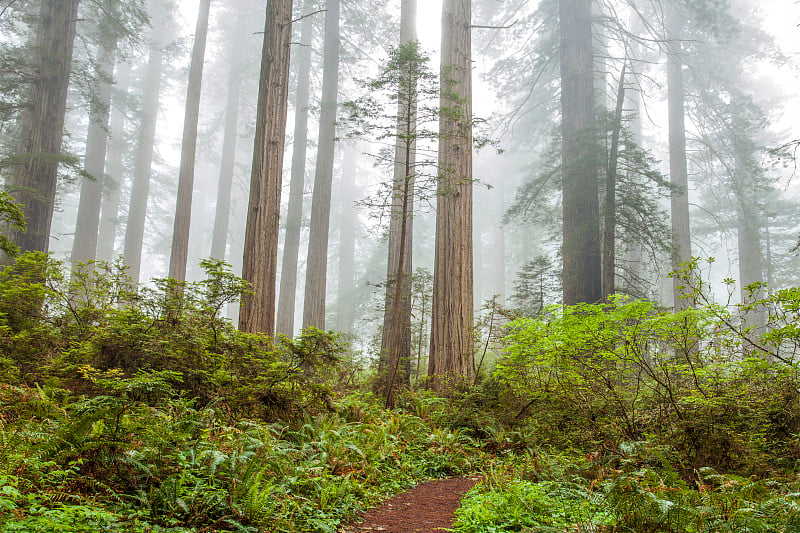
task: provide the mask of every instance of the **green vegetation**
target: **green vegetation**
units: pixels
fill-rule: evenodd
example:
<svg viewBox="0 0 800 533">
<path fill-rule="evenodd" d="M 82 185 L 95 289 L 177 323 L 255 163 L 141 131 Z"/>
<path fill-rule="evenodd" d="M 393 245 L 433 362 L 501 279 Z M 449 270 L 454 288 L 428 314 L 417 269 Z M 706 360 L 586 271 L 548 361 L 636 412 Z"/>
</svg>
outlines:
<svg viewBox="0 0 800 533">
<path fill-rule="evenodd" d="M 0 517 L 2 531 L 241 531 L 332 532 L 370 505 L 423 479 L 480 472 L 485 479 L 468 494 L 458 515 L 458 532 L 540 531 L 673 532 L 677 531 L 800 531 L 800 446 L 800 384 L 796 364 L 800 290 L 785 290 L 735 308 L 712 304 L 693 264 L 681 274 L 700 306 L 679 314 L 668 313 L 647 302 L 618 298 L 605 305 L 548 308 L 536 318 L 520 318 L 504 326 L 503 355 L 477 382 L 440 397 L 423 390 L 404 392 L 391 412 L 369 393 L 371 374 L 360 368 L 339 335 L 311 329 L 295 339 L 271 340 L 238 332 L 220 313 L 247 288 L 219 262 L 205 262 L 206 280 L 187 284 L 157 279 L 151 287 L 134 288 L 118 265 L 96 264 L 67 278 L 61 265 L 39 254 L 25 254 L 0 273 Z M 740 318 L 761 310 L 766 323 L 754 328 Z"/>
<path fill-rule="evenodd" d="M 338 335 L 314 330 L 274 344 L 261 337 L 241 334 L 219 314 L 223 306 L 240 295 L 245 286 L 216 262 L 207 262 L 207 280 L 182 286 L 168 280 L 157 280 L 154 288 L 134 289 L 117 265 L 95 265 L 66 280 L 60 264 L 30 253 L 0 273 L 2 321 L 0 345 L 4 384 L 0 385 L 0 482 L 2 531 L 194 531 L 203 529 L 241 531 L 335 531 L 337 524 L 388 494 L 427 477 L 438 477 L 474 470 L 475 453 L 466 453 L 451 432 L 434 427 L 415 415 L 382 411 L 368 398 L 353 392 L 353 370 Z"/>
</svg>

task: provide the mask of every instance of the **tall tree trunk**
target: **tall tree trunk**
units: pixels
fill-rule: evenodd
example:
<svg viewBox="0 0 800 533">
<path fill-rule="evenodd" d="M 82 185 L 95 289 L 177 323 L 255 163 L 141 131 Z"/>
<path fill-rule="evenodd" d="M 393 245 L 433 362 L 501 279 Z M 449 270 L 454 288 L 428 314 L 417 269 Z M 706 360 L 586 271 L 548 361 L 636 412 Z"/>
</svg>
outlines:
<svg viewBox="0 0 800 533">
<path fill-rule="evenodd" d="M 247 222 L 245 236 L 242 277 L 252 285 L 253 294 L 243 298 L 240 307 L 239 330 L 249 333 L 260 332 L 274 337 L 277 257 L 280 209 L 280 201 L 287 109 L 292 17 L 292 0 L 270 0 L 267 5 L 258 100 L 256 131 Z"/>
<path fill-rule="evenodd" d="M 668 37 L 671 41 L 671 50 L 668 56 L 668 96 L 670 168 L 670 181 L 674 188 L 671 194 L 672 252 L 672 269 L 678 271 L 682 264 L 691 260 L 691 249 L 689 215 L 688 182 L 686 151 L 683 75 L 681 56 L 681 19 L 673 0 L 670 0 L 666 13 Z M 692 305 L 683 290 L 684 282 L 676 276 L 673 281 L 674 311 L 680 311 Z"/>
<path fill-rule="evenodd" d="M 239 108 L 241 96 L 242 74 L 241 55 L 240 51 L 245 33 L 246 14 L 244 9 L 240 9 L 237 18 L 234 33 L 230 38 L 231 45 L 228 54 L 229 68 L 223 146 L 218 184 L 210 257 L 220 260 L 225 260 L 230 219 L 231 198 L 235 164 L 238 128 Z"/>
<path fill-rule="evenodd" d="M 499 295 L 498 303 L 504 306 L 505 300 L 505 269 L 506 265 L 505 256 L 505 234 L 502 216 L 505 211 L 504 190 L 504 181 L 503 177 L 499 177 L 496 181 L 494 187 L 496 220 L 492 234 L 493 238 L 492 253 L 492 291 L 493 295 Z"/>
<path fill-rule="evenodd" d="M 631 232 L 626 232 L 624 236 L 625 242 L 625 291 L 637 298 L 647 298 L 648 288 L 644 263 L 645 252 L 644 247 L 640 240 L 632 237 Z M 641 115 L 643 108 L 640 90 L 636 89 L 626 92 L 626 97 L 629 107 L 633 113 L 630 122 L 630 129 L 635 143 L 642 146 L 642 124 Z M 631 66 L 646 60 L 643 47 L 637 42 L 632 42 L 631 47 Z M 636 35 L 642 34 L 642 20 L 634 14 L 631 21 L 632 32 Z M 635 79 L 639 77 L 636 71 L 632 72 Z M 638 80 L 634 85 L 638 85 Z"/>
<path fill-rule="evenodd" d="M 340 236 L 337 296 L 337 330 L 346 333 L 352 333 L 355 317 L 353 311 L 353 293 L 355 285 L 355 255 L 356 215 L 353 206 L 355 200 L 357 164 L 359 153 L 356 147 L 350 146 L 344 151 L 340 195 L 342 212 L 339 218 L 339 230 Z"/>
<path fill-rule="evenodd" d="M 325 329 L 325 320 L 328 246 L 331 196 L 335 145 L 335 126 L 338 103 L 339 48 L 340 44 L 339 27 L 339 0 L 327 0 L 327 11 L 325 17 L 325 34 L 322 97 L 318 147 L 310 226 L 304 301 L 303 328 L 312 327 Z"/>
<path fill-rule="evenodd" d="M 189 238 L 195 166 L 197 138 L 204 60 L 209 21 L 210 0 L 200 0 L 199 12 L 197 21 L 189 77 L 182 144 L 181 158 L 169 271 L 169 277 L 185 282 L 188 258 Z"/>
<path fill-rule="evenodd" d="M 473 327 L 472 183 L 472 151 L 471 0 L 445 0 L 443 10 L 440 129 L 434 273 L 431 340 L 428 374 L 433 389 L 443 389 L 452 379 L 463 379 L 471 382 L 475 375 Z"/>
<path fill-rule="evenodd" d="M 606 173 L 606 191 L 604 219 L 602 298 L 606 301 L 616 292 L 615 280 L 616 276 L 616 189 L 620 133 L 622 128 L 622 117 L 625 98 L 625 78 L 627 63 L 627 57 L 621 71 L 620 75 L 608 163 Z"/>
<path fill-rule="evenodd" d="M 74 241 L 71 256 L 73 270 L 81 263 L 87 263 L 96 259 L 102 192 L 105 180 L 104 173 L 107 147 L 111 97 L 111 79 L 113 75 L 116 47 L 116 42 L 105 43 L 100 52 L 99 65 L 100 82 L 98 89 L 97 100 L 93 101 L 90 108 L 90 121 L 87 136 L 84 170 L 88 176 L 82 179 L 81 189 Z"/>
<path fill-rule="evenodd" d="M 761 283 L 765 281 L 761 241 L 759 217 L 754 205 L 755 201 L 755 190 L 750 194 L 740 189 L 750 189 L 752 188 L 739 186 L 741 195 L 737 199 L 737 234 L 739 258 L 739 277 L 741 301 L 746 302 L 763 299 L 765 295 L 764 290 L 760 287 L 751 294 L 747 287 L 756 283 Z M 745 312 L 743 318 L 747 327 L 755 328 L 750 336 L 752 340 L 757 342 L 758 333 L 762 333 L 763 328 L 766 324 L 765 310 L 761 305 Z"/>
<path fill-rule="evenodd" d="M 20 119 L 21 125 L 20 143 L 17 154 L 21 162 L 10 172 L 8 189 L 17 203 L 21 204 L 27 226 L 25 230 L 11 229 L 9 237 L 23 251 L 48 252 L 50 233 L 57 186 L 58 158 L 61 152 L 76 25 L 79 0 L 47 0 L 41 2 L 36 38 L 35 55 L 36 69 L 30 92 L 30 98 Z"/>
<path fill-rule="evenodd" d="M 414 181 L 416 153 L 416 143 L 413 137 L 416 127 L 416 80 L 407 79 L 406 87 L 399 88 L 395 151 L 389 234 L 386 287 L 379 370 L 384 372 L 391 361 L 408 366 L 411 355 L 411 290 L 413 227 Z M 401 22 L 400 45 L 417 41 L 416 19 L 417 0 L 403 0 L 401 6 Z M 390 368 L 389 373 L 393 376 L 396 371 Z M 401 235 L 406 237 L 401 243 Z M 397 293 L 401 297 L 396 301 Z M 396 286 L 399 281 L 401 288 Z"/>
<path fill-rule="evenodd" d="M 130 83 L 130 66 L 124 62 L 118 62 L 116 76 L 116 94 L 112 97 L 113 109 L 111 113 L 110 135 L 106 165 L 106 173 L 103 185 L 103 193 L 96 256 L 99 261 L 112 261 L 114 257 L 114 251 L 118 218 L 119 205 L 124 171 L 123 157 L 128 148 L 124 140 L 125 134 L 125 103 Z"/>
<path fill-rule="evenodd" d="M 297 64 L 297 85 L 295 107 L 294 139 L 289 196 L 283 252 L 276 329 L 277 333 L 289 336 L 294 335 L 294 324 L 298 261 L 302 220 L 302 213 L 306 171 L 306 162 L 308 139 L 308 132 L 312 38 L 313 25 L 311 17 L 306 17 L 302 22 Z"/>
<path fill-rule="evenodd" d="M 151 45 L 145 78 L 144 97 L 134 168 L 123 253 L 124 262 L 128 269 L 128 274 L 135 283 L 139 283 L 143 243 L 144 229 L 151 176 L 151 169 L 154 153 L 155 137 L 159 106 L 163 60 L 160 41 L 156 39 Z"/>
<path fill-rule="evenodd" d="M 594 115 L 594 86 L 590 0 L 560 0 L 560 29 L 563 197 L 563 299 L 566 306 L 583 302 L 594 303 L 602 299 L 601 282 L 601 252 L 596 152 L 593 127 Z"/>
</svg>

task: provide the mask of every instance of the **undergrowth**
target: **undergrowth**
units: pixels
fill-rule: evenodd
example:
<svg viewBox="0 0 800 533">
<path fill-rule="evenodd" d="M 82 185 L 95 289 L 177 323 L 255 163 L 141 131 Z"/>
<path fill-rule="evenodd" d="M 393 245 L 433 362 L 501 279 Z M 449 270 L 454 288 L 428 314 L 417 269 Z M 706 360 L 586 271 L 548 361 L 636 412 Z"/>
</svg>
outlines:
<svg viewBox="0 0 800 533">
<path fill-rule="evenodd" d="M 465 497 L 455 529 L 462 532 L 800 532 L 800 353 L 800 289 L 782 290 L 734 309 L 705 300 L 706 285 L 685 273 L 696 307 L 675 315 L 646 302 L 617 298 L 601 305 L 551 308 L 535 319 L 520 319 L 505 325 L 496 350 L 504 355 L 473 384 L 462 383 L 442 396 L 424 390 L 400 392 L 396 411 L 381 408 L 382 399 L 367 395 L 364 374 L 339 334 L 310 329 L 293 339 L 241 334 L 220 312 L 248 290 L 221 262 L 204 262 L 208 277 L 192 284 L 160 279 L 145 287 L 133 286 L 120 265 L 98 264 L 66 274 L 60 264 L 42 255 L 26 254 L 0 272 L 0 530 L 4 532 L 203 532 L 333 532 L 366 508 L 422 480 L 481 472 L 484 480 Z M 751 325 L 758 315 L 766 318 L 763 327 Z"/>
<path fill-rule="evenodd" d="M 386 496 L 420 480 L 474 471 L 481 457 L 476 449 L 465 446 L 451 431 L 438 429 L 412 415 L 384 411 L 368 398 L 353 396 L 342 399 L 335 413 L 322 414 L 285 424 L 242 419 L 232 426 L 225 423 L 226 416 L 211 406 L 194 408 L 191 401 L 170 395 L 162 375 L 141 375 L 129 380 L 154 392 L 159 389 L 165 394 L 156 401 L 136 401 L 118 390 L 89 399 L 70 396 L 65 390 L 6 386 L 0 387 L 0 407 L 4 413 L 18 413 L 26 416 L 4 416 L 0 460 L 0 505 L 3 531 L 131 531 L 303 531 L 336 532 L 338 525 Z"/>
</svg>

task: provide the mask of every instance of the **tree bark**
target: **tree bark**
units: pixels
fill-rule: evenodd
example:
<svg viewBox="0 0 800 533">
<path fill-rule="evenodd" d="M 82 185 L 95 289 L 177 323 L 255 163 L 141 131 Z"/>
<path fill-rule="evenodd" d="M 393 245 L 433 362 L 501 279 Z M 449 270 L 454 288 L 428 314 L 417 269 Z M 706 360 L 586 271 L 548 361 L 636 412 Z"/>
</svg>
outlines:
<svg viewBox="0 0 800 533">
<path fill-rule="evenodd" d="M 444 0 L 443 11 L 440 129 L 434 274 L 431 339 L 428 373 L 431 387 L 438 391 L 448 386 L 450 381 L 462 379 L 471 382 L 474 377 L 473 299 L 472 202 L 472 145 L 471 12 L 471 0 Z"/>
<path fill-rule="evenodd" d="M 506 266 L 505 255 L 505 233 L 502 218 L 505 211 L 504 190 L 504 178 L 500 175 L 494 185 L 494 192 L 496 204 L 495 207 L 496 219 L 492 234 L 493 235 L 492 256 L 492 288 L 493 295 L 499 295 L 498 304 L 505 305 L 505 271 Z"/>
<path fill-rule="evenodd" d="M 622 117 L 625 98 L 625 77 L 628 58 L 623 65 L 620 75 L 608 163 L 606 173 L 606 191 L 604 219 L 602 298 L 606 301 L 616 292 L 615 282 L 616 278 L 616 191 L 619 145 L 620 135 L 622 127 Z"/>
<path fill-rule="evenodd" d="M 21 204 L 27 225 L 25 230 L 11 229 L 9 237 L 22 251 L 48 252 L 50 233 L 55 202 L 59 161 L 62 145 L 73 50 L 76 32 L 76 25 L 79 0 L 46 0 L 41 3 L 36 39 L 35 54 L 36 72 L 30 91 L 30 98 L 20 120 L 21 126 L 20 144 L 16 154 L 19 158 L 19 164 L 9 172 L 8 188 L 17 203 Z"/>
<path fill-rule="evenodd" d="M 242 78 L 240 52 L 243 40 L 246 18 L 245 10 L 240 9 L 237 18 L 234 34 L 230 37 L 231 47 L 228 53 L 229 68 L 223 146 L 218 184 L 211 250 L 210 254 L 213 259 L 224 260 L 226 256 L 226 251 L 230 221 L 231 198 L 235 164 Z"/>
<path fill-rule="evenodd" d="M 293 150 L 290 185 L 280 282 L 276 329 L 277 333 L 289 336 L 294 335 L 294 324 L 298 269 L 298 261 L 302 220 L 302 211 L 305 185 L 308 138 L 312 36 L 313 26 L 311 16 L 303 19 L 297 63 L 297 82 Z"/>
<path fill-rule="evenodd" d="M 111 113 L 110 135 L 106 165 L 106 173 L 103 185 L 103 193 L 96 256 L 99 261 L 112 261 L 114 257 L 114 251 L 117 227 L 119 222 L 118 213 L 124 170 L 123 157 L 127 147 L 124 139 L 125 133 L 125 101 L 130 83 L 130 68 L 124 61 L 117 64 L 115 95 L 112 98 L 113 109 Z"/>
<path fill-rule="evenodd" d="M 325 330 L 328 243 L 329 233 L 331 196 L 335 145 L 335 125 L 338 105 L 339 35 L 339 0 L 327 0 L 327 9 L 325 17 L 325 34 L 322 97 L 318 147 L 310 226 L 304 299 L 303 328 L 314 327 Z"/>
<path fill-rule="evenodd" d="M 344 152 L 340 193 L 341 205 L 341 215 L 339 219 L 339 229 L 340 239 L 339 252 L 337 298 L 337 330 L 346 333 L 352 333 L 355 317 L 353 311 L 354 306 L 352 301 L 355 284 L 355 260 L 356 214 L 353 204 L 355 200 L 357 166 L 359 151 L 353 146 L 347 148 Z"/>
<path fill-rule="evenodd" d="M 201 0 L 195 34 L 189 77 L 182 144 L 181 158 L 169 271 L 169 277 L 181 281 L 185 281 L 188 258 L 189 241 L 198 125 L 205 51 L 208 31 L 210 6 L 211 0 Z"/>
<path fill-rule="evenodd" d="M 81 263 L 87 263 L 96 259 L 102 192 L 105 180 L 104 173 L 107 148 L 111 98 L 111 80 L 113 73 L 116 50 L 116 42 L 103 44 L 100 52 L 99 67 L 100 82 L 98 89 L 97 100 L 92 102 L 90 109 L 90 120 L 87 138 L 84 169 L 88 177 L 84 177 L 82 181 L 76 227 L 71 256 L 73 270 Z"/>
<path fill-rule="evenodd" d="M 249 333 L 262 333 L 274 337 L 277 258 L 283 159 L 285 142 L 292 17 L 292 0 L 271 0 L 267 5 L 263 45 L 250 194 L 244 248 L 242 277 L 252 285 L 253 294 L 242 298 L 239 319 L 239 330 Z"/>
<path fill-rule="evenodd" d="M 560 0 L 560 30 L 562 137 L 563 199 L 563 300 L 566 305 L 597 302 L 602 298 L 601 283 L 601 252 L 596 152 L 593 127 L 594 117 L 594 86 L 590 0 Z"/>
<path fill-rule="evenodd" d="M 161 44 L 157 40 L 151 44 L 145 77 L 144 98 L 135 162 L 123 251 L 124 262 L 128 269 L 128 274 L 135 283 L 139 283 L 143 243 L 144 229 L 151 176 L 151 170 L 154 153 L 155 137 L 160 95 L 163 63 L 163 54 L 160 48 Z"/>
<path fill-rule="evenodd" d="M 668 37 L 671 41 L 671 52 L 668 56 L 668 96 L 670 168 L 670 182 L 674 186 L 671 196 L 672 246 L 673 244 L 672 267 L 675 271 L 680 270 L 682 264 L 691 260 L 691 251 L 688 188 L 688 174 L 686 152 L 683 75 L 681 56 L 681 27 L 680 16 L 672 0 L 666 10 Z M 681 311 L 692 305 L 682 288 L 685 282 L 674 276 L 673 281 L 674 311 Z"/>
<path fill-rule="evenodd" d="M 747 286 L 765 281 L 759 218 L 755 199 L 757 193 L 752 189 L 756 187 L 749 187 L 740 181 L 737 190 L 737 234 L 739 258 L 739 272 L 740 294 L 742 303 L 763 299 L 766 294 L 761 286 L 750 295 Z M 746 326 L 755 328 L 751 334 L 752 340 L 757 342 L 758 333 L 762 333 L 767 320 L 765 309 L 760 306 L 745 312 L 743 318 Z"/>
<path fill-rule="evenodd" d="M 386 287 L 379 370 L 384 372 L 391 361 L 409 366 L 411 354 L 411 291 L 414 195 L 414 168 L 416 161 L 416 143 L 413 136 L 416 129 L 416 80 L 409 80 L 408 87 L 399 88 L 393 180 L 390 219 Z M 416 19 L 417 0 L 403 0 L 401 6 L 401 22 L 400 45 L 417 41 Z M 403 383 L 408 385 L 407 372 L 402 372 Z M 389 369 L 390 374 L 394 375 L 395 369 Z M 395 307 L 397 293 L 400 297 Z M 396 283 L 402 284 L 398 291 Z M 401 243 L 401 235 L 406 237 Z"/>
</svg>

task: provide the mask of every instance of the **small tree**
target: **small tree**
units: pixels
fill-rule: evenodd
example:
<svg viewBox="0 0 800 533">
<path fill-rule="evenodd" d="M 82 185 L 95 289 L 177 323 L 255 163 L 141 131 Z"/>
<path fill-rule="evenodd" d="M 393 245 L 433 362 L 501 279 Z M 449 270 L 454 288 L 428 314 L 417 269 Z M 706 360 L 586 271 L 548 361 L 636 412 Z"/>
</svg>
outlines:
<svg viewBox="0 0 800 533">
<path fill-rule="evenodd" d="M 379 191 L 365 202 L 382 216 L 388 213 L 397 229 L 399 249 L 389 267 L 381 360 L 381 369 L 387 371 L 387 405 L 393 405 L 393 391 L 402 357 L 409 358 L 409 348 L 403 338 L 408 336 L 411 312 L 411 306 L 408 297 L 404 297 L 410 282 L 406 274 L 410 269 L 410 235 L 415 199 L 429 199 L 433 191 L 435 156 L 431 142 L 439 136 L 432 128 L 438 117 L 436 75 L 428 68 L 429 58 L 420 51 L 418 42 L 410 41 L 390 50 L 388 61 L 377 77 L 364 83 L 366 94 L 357 100 L 345 103 L 345 109 L 349 111 L 350 136 L 369 137 L 372 142 L 382 147 L 376 157 L 378 162 L 393 169 L 393 179 L 383 183 Z M 396 108 L 396 113 L 385 111 Z"/>
<path fill-rule="evenodd" d="M 526 317 L 538 317 L 547 305 L 557 301 L 560 287 L 558 275 L 550 258 L 544 255 L 540 255 L 525 264 L 517 274 L 517 279 L 514 285 L 515 291 L 511 298 L 519 312 Z"/>
</svg>

